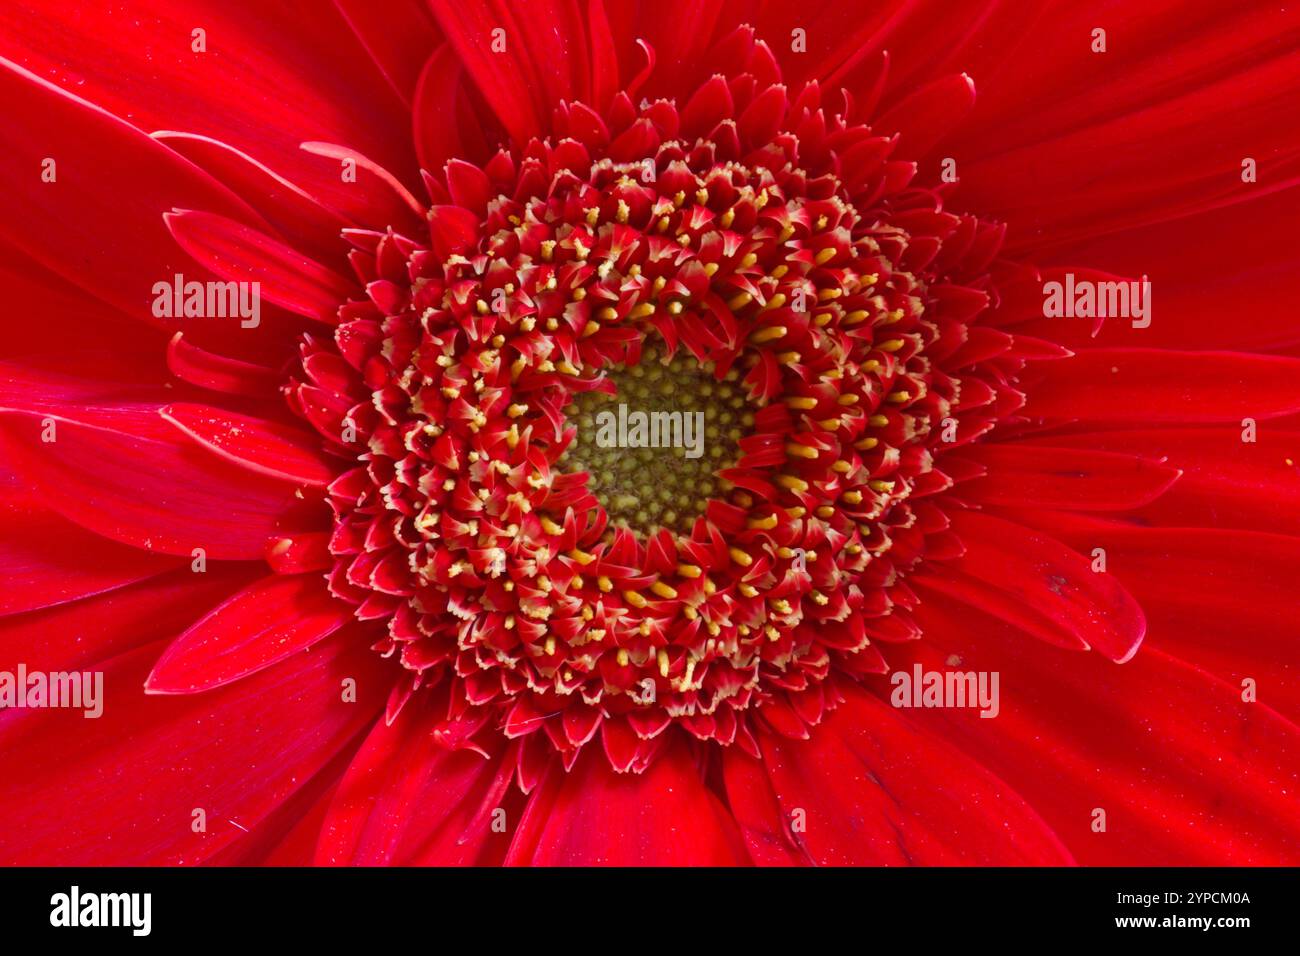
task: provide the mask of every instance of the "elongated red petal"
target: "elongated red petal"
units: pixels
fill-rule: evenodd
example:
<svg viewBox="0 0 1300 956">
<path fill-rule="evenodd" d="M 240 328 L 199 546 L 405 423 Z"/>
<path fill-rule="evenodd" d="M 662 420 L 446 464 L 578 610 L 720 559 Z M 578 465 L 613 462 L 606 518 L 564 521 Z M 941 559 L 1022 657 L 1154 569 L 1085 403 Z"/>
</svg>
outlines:
<svg viewBox="0 0 1300 956">
<path fill-rule="evenodd" d="M 1147 629 L 1141 608 L 1113 576 L 1094 570 L 1090 561 L 1053 538 L 1008 521 L 975 512 L 962 512 L 952 516 L 952 528 L 967 549 L 958 566 L 965 573 L 1000 595 L 980 606 L 995 614 L 1007 597 L 1052 622 L 1058 628 L 1112 660 L 1123 661 L 1134 655 Z M 973 592 L 972 600 L 978 600 L 979 592 Z"/>
<path fill-rule="evenodd" d="M 1116 454 L 1040 445 L 989 443 L 963 450 L 962 457 L 986 467 L 987 475 L 961 483 L 961 495 L 973 501 L 1016 508 L 1051 508 L 1096 511 L 1113 511 L 1137 508 L 1156 499 L 1176 482 L 1180 473 L 1177 469 L 1134 455 Z"/>
<path fill-rule="evenodd" d="M 429 731 L 435 716 L 425 700 L 403 709 L 392 723 L 377 722 L 348 770 L 324 820 L 314 861 L 321 865 L 377 865 L 414 863 L 421 852 L 435 865 L 472 864 L 494 843 L 497 860 L 504 854 L 507 837 L 503 828 L 493 828 L 492 810 L 501 802 L 512 771 L 499 753 L 490 759 L 470 750 L 450 751 L 434 741 Z"/>
<path fill-rule="evenodd" d="M 975 104 L 975 83 L 966 73 L 937 80 L 917 90 L 872 123 L 874 129 L 883 134 L 900 133 L 900 140 L 895 155 L 903 159 L 919 159 L 929 153 L 960 121 Z"/>
<path fill-rule="evenodd" d="M 399 96 L 409 105 L 413 99 L 416 82 L 429 53 L 437 44 L 439 36 L 426 4 L 419 0 L 398 0 L 380 6 L 364 0 L 336 0 L 336 5 L 355 34 Z"/>
<path fill-rule="evenodd" d="M 573 771 L 565 774 L 556 766 L 533 795 L 510 848 L 507 864 L 560 865 L 731 865 L 748 862 L 740 836 L 717 797 L 705 787 L 700 772 L 680 742 L 661 753 L 643 774 L 614 772 L 603 756 L 586 749 Z"/>
<path fill-rule="evenodd" d="M 327 268 L 261 232 L 219 215 L 191 210 L 179 210 L 163 215 L 167 225 L 177 243 L 200 263 L 227 280 L 260 283 L 260 293 L 265 299 L 300 315 L 329 323 L 334 322 L 337 309 L 352 289 L 348 282 Z M 240 318 L 241 323 L 252 319 Z"/>
<path fill-rule="evenodd" d="M 1214 427 L 1147 429 L 1087 433 L 1050 438 L 1050 444 L 1066 444 L 1092 455 L 1094 449 L 1160 459 L 1182 471 L 1181 477 L 1166 493 L 1141 510 L 1141 515 L 1156 524 L 1189 527 L 1232 527 L 1300 535 L 1300 434 L 1292 426 L 1282 431 L 1270 424 L 1251 430 L 1236 422 Z"/>
<path fill-rule="evenodd" d="M 71 602 L 0 618 L 0 668 L 12 671 L 20 662 L 35 670 L 65 671 L 93 665 L 144 645 L 173 638 L 192 624 L 199 609 L 218 605 L 259 573 L 252 563 L 220 563 L 200 575 L 187 566 Z"/>
<path fill-rule="evenodd" d="M 1294 865 L 1300 858 L 1300 828 L 1291 791 L 1300 731 L 1263 703 L 1243 701 L 1240 686 L 1232 686 L 1151 646 L 1121 666 L 1094 655 L 1064 655 L 979 612 L 929 602 L 917 610 L 928 639 L 899 650 L 894 666 L 907 669 L 915 657 L 934 670 L 955 658 L 959 671 L 996 671 L 1000 674 L 1001 706 L 996 719 L 981 719 L 974 711 L 941 708 L 909 711 L 909 719 L 945 737 L 1017 789 L 1057 832 L 1080 862 L 1089 865 Z"/>
<path fill-rule="evenodd" d="M 134 865 L 196 863 L 221 852 L 292 795 L 379 714 L 387 687 L 385 663 L 358 641 L 332 640 L 236 683 L 204 695 L 150 696 L 138 691 L 162 647 L 152 644 L 102 664 L 105 704 L 101 718 L 87 720 L 79 710 L 50 709 L 0 721 L 0 814 L 8 823 L 0 832 L 0 861 L 6 864 Z M 356 703 L 344 702 L 341 687 L 345 678 L 356 682 Z"/>
<path fill-rule="evenodd" d="M 165 572 L 179 564 L 177 559 L 127 547 L 88 531 L 45 509 L 0 505 L 0 578 L 6 582 L 0 593 L 0 616 L 51 607 L 109 591 Z"/>
<path fill-rule="evenodd" d="M 307 432 L 228 411 L 200 405 L 176 403 L 159 410 L 161 416 L 199 444 L 228 461 L 270 477 L 316 487 L 323 487 L 336 476 L 337 468 L 326 461 L 318 450 L 320 442 Z"/>
<path fill-rule="evenodd" d="M 65 518 L 106 537 L 149 551 L 193 557 L 194 548 L 203 548 L 207 558 L 261 559 L 268 538 L 292 528 L 291 516 L 300 506 L 292 484 L 263 477 L 221 461 L 165 423 L 154 409 L 118 414 L 112 424 L 93 425 L 61 418 L 54 420 L 56 441 L 42 442 L 43 417 L 32 413 L 0 412 L 0 445 L 7 459 L 36 490 L 42 502 Z"/>
<path fill-rule="evenodd" d="M 125 122 L 10 63 L 0 59 L 0 97 L 7 105 L 11 137 L 17 145 L 0 156 L 0 176 L 12 183 L 29 181 L 30 164 L 46 157 L 55 159 L 57 180 L 45 189 L 9 189 L 0 198 L 0 235 L 70 283 L 88 291 L 134 319 L 175 328 L 175 324 L 152 316 L 148 290 L 191 265 L 163 226 L 161 214 L 178 204 L 198 206 L 253 223 L 263 222 L 256 213 L 208 174 Z M 104 182 L 130 183 L 130 189 L 105 190 Z M 102 237 L 129 235 L 131 242 L 105 242 Z M 58 221 L 59 228 L 32 228 L 32 223 Z M 192 279 L 204 280 L 210 276 L 191 267 Z"/>
<path fill-rule="evenodd" d="M 178 331 L 170 340 L 167 351 L 167 364 L 173 374 L 191 384 L 212 390 L 231 394 L 262 397 L 273 395 L 280 379 L 272 369 L 204 350 L 184 339 L 184 333 Z"/>
<path fill-rule="evenodd" d="M 1300 411 L 1300 359 L 1230 352 L 1181 352 L 1150 349 L 1096 349 L 1051 364 L 1026 391 L 1029 397 L 1024 414 L 1050 421 L 1073 421 L 1128 423 L 1139 420 L 1145 424 L 1239 422 L 1245 417 L 1265 419 Z"/>
<path fill-rule="evenodd" d="M 784 820 L 810 860 L 823 865 L 1058 865 L 1071 862 L 1070 854 L 1050 828 L 1014 790 L 939 738 L 918 729 L 894 709 L 857 688 L 849 688 L 845 700 L 806 742 L 766 733 L 760 735 L 764 760 Z"/>
<path fill-rule="evenodd" d="M 258 212 L 296 248 L 332 267 L 340 267 L 345 264 L 346 245 L 340 235 L 342 230 L 354 224 L 251 156 L 219 140 L 191 133 L 164 130 L 153 132 L 152 137 L 194 162 L 230 188 Z"/>
<path fill-rule="evenodd" d="M 274 575 L 252 584 L 203 617 L 171 643 L 156 664 L 145 685 L 150 694 L 183 694 L 209 690 L 250 675 L 317 643 L 352 619 L 351 607 L 329 594 L 322 576 L 311 575 L 284 576 Z"/>
<path fill-rule="evenodd" d="M 297 148 L 307 139 L 363 143 L 388 167 L 414 173 L 405 131 L 409 112 L 370 62 L 364 49 L 332 3 L 314 4 L 310 16 L 292 5 L 269 5 L 255 12 L 237 5 L 198 8 L 165 0 L 137 0 L 128 16 L 109 4 L 76 2 L 53 10 L 39 0 L 18 0 L 0 9 L 0 54 L 145 130 L 189 130 L 205 133 L 259 159 L 334 208 L 342 208 L 356 188 L 340 179 L 337 166 L 321 166 Z M 125 181 L 143 186 L 151 175 L 139 166 Z M 121 204 L 121 191 L 102 190 L 107 205 Z M 205 51 L 194 50 L 196 28 L 204 29 Z M 196 208 L 217 209 L 176 198 L 173 203 Z M 102 151 L 91 147 L 86 156 L 102 158 Z"/>
</svg>

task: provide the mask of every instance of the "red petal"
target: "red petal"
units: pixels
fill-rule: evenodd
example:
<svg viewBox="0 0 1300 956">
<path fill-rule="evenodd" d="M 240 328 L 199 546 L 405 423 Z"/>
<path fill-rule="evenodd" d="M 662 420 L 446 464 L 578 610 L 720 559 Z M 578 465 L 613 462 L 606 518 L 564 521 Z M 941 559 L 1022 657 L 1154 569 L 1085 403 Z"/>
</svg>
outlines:
<svg viewBox="0 0 1300 956">
<path fill-rule="evenodd" d="M 733 865 L 748 862 L 738 831 L 718 798 L 706 786 L 686 748 L 678 741 L 662 750 L 644 773 L 615 774 L 600 751 L 587 747 L 570 773 L 555 764 L 531 798 L 506 859 L 507 864 L 640 866 Z"/>
<path fill-rule="evenodd" d="M 155 694 L 184 694 L 213 689 L 252 674 L 312 646 L 352 619 L 351 607 L 331 595 L 320 575 L 287 576 L 273 575 L 250 585 L 199 620 L 166 648 L 146 682 L 146 691 Z"/>
<path fill-rule="evenodd" d="M 164 215 L 167 226 L 180 246 L 200 263 L 227 280 L 261 283 L 261 297 L 295 313 L 327 323 L 334 323 L 338 309 L 353 291 L 351 284 L 327 268 L 264 234 L 227 218 L 207 212 L 178 210 Z"/>
<path fill-rule="evenodd" d="M 279 376 L 270 368 L 215 354 L 202 349 L 183 339 L 183 332 L 177 332 L 169 343 L 167 351 L 168 367 L 178 378 L 197 386 L 225 393 L 261 397 L 273 395 L 279 383 Z"/>
<path fill-rule="evenodd" d="M 1143 639 L 1146 624 L 1140 607 L 1111 574 L 1093 571 L 1091 561 L 1052 538 L 1008 521 L 975 512 L 960 512 L 952 515 L 951 530 L 959 536 L 967 552 L 954 566 L 1000 595 L 978 607 L 995 614 L 1006 598 L 1053 623 L 1055 627 L 1112 660 L 1124 662 L 1134 654 Z"/>
<path fill-rule="evenodd" d="M 38 0 L 20 0 L 0 8 L 0 54 L 146 130 L 188 130 L 205 133 L 258 158 L 334 208 L 342 209 L 355 197 L 355 185 L 341 182 L 337 166 L 323 168 L 297 148 L 304 139 L 365 143 L 387 167 L 414 175 L 406 132 L 409 112 L 369 61 L 366 52 L 332 3 L 314 4 L 309 16 L 293 5 L 267 5 L 252 12 L 243 6 L 200 7 L 163 0 L 139 0 L 125 16 L 119 7 L 80 0 L 52 9 Z M 140 166 L 125 177 L 111 176 L 114 183 L 146 184 L 151 172 Z M 192 50 L 192 30 L 206 29 L 207 52 Z M 213 206 L 175 197 L 157 212 L 173 205 L 218 210 Z M 123 202 L 121 190 L 99 190 L 109 207 Z M 98 163 L 100 151 L 91 147 L 84 154 Z M 45 139 L 58 128 L 51 116 Z"/>
<path fill-rule="evenodd" d="M 894 157 L 909 160 L 923 158 L 954 129 L 975 104 L 975 83 L 965 73 L 942 78 L 916 90 L 882 116 L 872 122 L 873 129 L 886 135 L 895 132 L 900 134 L 899 144 L 894 152 Z"/>
<path fill-rule="evenodd" d="M 1156 499 L 1176 482 L 1181 472 L 1176 469 L 1139 457 L 1032 444 L 982 444 L 963 451 L 960 456 L 987 467 L 987 474 L 962 483 L 960 490 L 962 497 L 976 502 L 1016 508 L 1045 508 L 1111 511 L 1137 508 Z"/>
<path fill-rule="evenodd" d="M 1049 441 L 1083 449 L 1098 449 L 1165 460 L 1168 465 L 1181 469 L 1183 474 L 1168 492 L 1142 510 L 1141 516 L 1161 525 L 1231 527 L 1300 535 L 1300 431 L 1279 431 L 1273 424 L 1258 428 L 1254 442 L 1245 442 L 1239 422 L 1216 427 L 1148 429 L 1052 437 Z"/>
<path fill-rule="evenodd" d="M 1096 349 L 1051 363 L 1041 373 L 1040 379 L 1025 389 L 1029 397 L 1024 413 L 1045 420 L 1132 423 L 1137 416 L 1144 424 L 1238 422 L 1245 417 L 1264 419 L 1300 411 L 1300 360 L 1232 352 L 1181 352 L 1144 349 Z"/>
<path fill-rule="evenodd" d="M 363 645 L 336 639 L 251 677 L 206 695 L 148 696 L 138 689 L 161 648 L 153 644 L 102 665 L 106 702 L 102 717 L 89 721 L 77 710 L 8 711 L 0 723 L 0 816 L 7 824 L 0 832 L 0 860 L 7 864 L 122 865 L 197 863 L 230 845 L 299 789 L 380 712 L 389 666 Z M 340 687 L 345 677 L 357 681 L 358 702 L 343 702 Z M 195 832 L 195 809 L 204 811 L 206 832 Z"/>
<path fill-rule="evenodd" d="M 582 98 L 574 83 L 585 71 L 589 88 L 589 67 L 582 69 L 578 66 L 587 55 L 584 31 L 577 5 L 540 0 L 529 8 L 525 20 L 503 2 L 470 4 L 440 0 L 430 0 L 430 7 L 440 27 L 482 95 L 515 142 L 521 144 L 546 130 L 553 107 L 561 101 Z M 505 45 L 505 52 L 496 52 L 491 48 L 498 37 Z M 534 29 L 532 22 L 548 24 L 544 29 Z"/>
<path fill-rule="evenodd" d="M 1071 862 L 1070 854 L 1043 820 L 1008 786 L 945 742 L 916 728 L 895 709 L 851 686 L 843 703 L 804 742 L 760 733 L 765 764 L 785 820 L 809 857 L 820 865 L 956 865 L 1058 865 Z"/>
<path fill-rule="evenodd" d="M 413 863 L 419 850 L 431 855 L 431 864 L 476 863 L 479 854 L 495 842 L 497 858 L 504 852 L 505 835 L 494 832 L 490 813 L 502 796 L 502 776 L 508 785 L 511 771 L 500 754 L 492 760 L 470 750 L 450 751 L 435 744 L 430 734 L 435 715 L 426 698 L 403 709 L 392 723 L 377 722 L 346 774 L 322 826 L 315 859 L 318 865 L 400 865 Z M 486 801 L 490 812 L 479 815 Z"/>
<path fill-rule="evenodd" d="M 728 747 L 721 753 L 728 801 L 752 859 L 758 866 L 792 866 L 810 862 L 791 831 L 792 820 L 785 817 L 762 762 L 741 751 L 738 747 Z"/>
<path fill-rule="evenodd" d="M 58 605 L 115 589 L 162 573 L 177 566 L 177 559 L 129 548 L 87 531 L 50 511 L 7 504 L 0 505 L 0 578 L 6 583 L 0 594 L 0 615 L 14 614 Z"/>
<path fill-rule="evenodd" d="M 963 670 L 1000 672 L 1001 706 L 997 719 L 981 719 L 975 712 L 941 708 L 908 712 L 917 723 L 940 732 L 1023 794 L 1063 839 L 1082 864 L 1094 865 L 1191 865 L 1294 864 L 1300 861 L 1300 819 L 1294 799 L 1295 758 L 1300 732 L 1261 703 L 1243 703 L 1240 691 L 1149 646 L 1122 667 L 1094 655 L 1063 654 L 977 612 L 927 602 L 918 611 L 927 639 L 900 650 L 895 666 L 909 667 L 910 655 L 921 656 L 932 669 L 954 654 Z M 1093 832 L 1098 808 L 1106 813 L 1105 832 Z"/>
<path fill-rule="evenodd" d="M 11 671 L 21 662 L 34 669 L 63 671 L 95 664 L 143 645 L 174 637 L 193 622 L 197 608 L 212 606 L 245 584 L 255 572 L 243 563 L 214 566 L 205 574 L 196 574 L 186 567 L 90 597 L 38 611 L 11 615 L 0 619 L 0 667 Z"/>
<path fill-rule="evenodd" d="M 417 80 L 426 60 L 439 41 L 438 31 L 432 21 L 426 4 L 418 0 L 395 0 L 379 6 L 367 0 L 336 0 L 336 4 L 346 21 L 400 97 L 409 105 L 412 101 Z"/>
<path fill-rule="evenodd" d="M 16 146 L 0 154 L 0 178 L 15 183 L 31 180 L 31 164 L 46 156 L 57 160 L 57 181 L 39 188 L 6 190 L 0 198 L 0 234 L 56 273 L 132 317 L 157 325 L 168 324 L 152 315 L 148 289 L 191 265 L 163 226 L 161 213 L 177 204 L 195 205 L 260 224 L 260 217 L 207 174 L 130 125 L 6 62 L 0 62 L 0 99 L 6 103 L 11 136 Z M 232 335 L 227 328 L 222 335 L 246 349 L 250 335 Z M 58 228 L 31 228 L 37 222 L 58 222 Z M 190 269 L 195 280 L 208 279 L 201 270 Z M 105 237 L 130 236 L 130 241 L 105 241 Z"/>
<path fill-rule="evenodd" d="M 262 559 L 268 538 L 292 529 L 285 526 L 299 504 L 292 485 L 257 475 L 223 462 L 195 446 L 157 415 L 156 409 L 120 413 L 99 425 L 58 418 L 55 442 L 43 443 L 41 418 L 34 414 L 0 411 L 0 445 L 7 459 L 33 488 L 47 507 L 76 523 L 109 538 L 151 551 L 190 556 L 195 548 L 205 548 L 208 559 Z"/>
<path fill-rule="evenodd" d="M 332 266 L 344 264 L 347 247 L 341 236 L 342 230 L 355 224 L 327 207 L 299 187 L 236 148 L 218 140 L 186 132 L 156 131 L 151 136 L 206 170 L 234 191 L 255 209 L 295 247 Z"/>
<path fill-rule="evenodd" d="M 319 441 L 301 430 L 207 406 L 178 403 L 160 409 L 161 416 L 199 444 L 226 460 L 264 475 L 314 487 L 323 487 L 335 478 L 341 469 L 331 466 L 318 452 Z"/>
</svg>

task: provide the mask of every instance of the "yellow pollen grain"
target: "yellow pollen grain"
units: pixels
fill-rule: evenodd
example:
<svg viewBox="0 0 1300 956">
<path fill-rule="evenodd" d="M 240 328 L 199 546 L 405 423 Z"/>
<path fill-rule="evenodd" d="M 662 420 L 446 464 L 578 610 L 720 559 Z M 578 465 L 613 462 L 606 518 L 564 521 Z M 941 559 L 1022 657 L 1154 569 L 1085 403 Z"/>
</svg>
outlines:
<svg viewBox="0 0 1300 956">
<path fill-rule="evenodd" d="M 817 458 L 819 454 L 817 449 L 804 445 L 796 443 L 786 443 L 785 448 L 788 455 L 811 460 Z"/>
<path fill-rule="evenodd" d="M 758 330 L 749 336 L 751 342 L 757 344 L 780 339 L 786 335 L 788 330 L 783 326 L 770 326 Z"/>
<path fill-rule="evenodd" d="M 733 561 L 737 564 L 743 567 L 749 567 L 753 562 L 753 558 L 746 552 L 735 547 L 730 547 L 728 552 Z"/>
<path fill-rule="evenodd" d="M 677 598 L 678 592 L 667 584 L 661 581 L 656 581 L 650 586 L 650 590 L 655 594 L 663 599 L 670 600 Z"/>
</svg>

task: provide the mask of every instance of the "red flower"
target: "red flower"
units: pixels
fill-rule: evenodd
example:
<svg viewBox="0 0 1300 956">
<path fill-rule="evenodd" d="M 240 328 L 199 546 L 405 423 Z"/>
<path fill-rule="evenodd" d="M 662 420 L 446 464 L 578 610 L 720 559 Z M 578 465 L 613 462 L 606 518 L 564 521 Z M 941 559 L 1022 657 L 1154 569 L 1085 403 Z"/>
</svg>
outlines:
<svg viewBox="0 0 1300 956">
<path fill-rule="evenodd" d="M 1295 14 L 1165 5 L 908 5 L 582 1 L 353 3 L 247 11 L 136 2 L 130 14 L 64 8 L 3 13 L 0 82 L 11 117 L 0 225 L 9 302 L 3 345 L 0 672 L 103 672 L 103 717 L 17 702 L 0 717 L 0 860 L 29 863 L 1293 863 L 1300 859 L 1294 629 L 1285 621 L 1300 556 L 1300 406 L 1291 232 L 1300 198 Z"/>
</svg>

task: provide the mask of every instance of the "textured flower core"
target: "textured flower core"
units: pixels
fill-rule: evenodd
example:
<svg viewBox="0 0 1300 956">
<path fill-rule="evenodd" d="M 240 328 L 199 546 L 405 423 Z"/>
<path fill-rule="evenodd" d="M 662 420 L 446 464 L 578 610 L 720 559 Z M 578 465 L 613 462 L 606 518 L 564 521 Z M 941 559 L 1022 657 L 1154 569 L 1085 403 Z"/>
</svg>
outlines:
<svg viewBox="0 0 1300 956">
<path fill-rule="evenodd" d="M 812 84 L 792 104 L 779 84 L 760 88 L 750 75 L 729 82 L 714 76 L 681 110 L 665 100 L 634 107 L 621 93 L 604 116 L 577 103 L 560 111 L 555 138 L 498 154 L 481 168 L 455 159 L 429 188 L 447 201 L 430 209 L 431 247 L 391 233 L 348 232 L 369 296 L 343 306 L 335 342 L 308 342 L 294 405 L 359 462 L 329 488 L 335 514 L 333 590 L 367 619 L 388 621 L 388 636 L 377 646 L 412 672 L 389 708 L 423 687 L 445 695 L 447 720 L 436 732 L 455 746 L 496 731 L 573 756 L 598 733 L 616 769 L 644 769 L 673 721 L 701 738 L 753 748 L 749 720 L 812 725 L 838 698 L 833 681 L 886 669 L 872 642 L 916 637 L 899 571 L 917 562 L 948 521 L 926 498 L 953 482 L 933 465 L 941 421 L 955 414 L 972 436 L 990 427 L 994 394 L 1021 363 L 955 376 L 941 362 L 964 342 L 964 320 L 988 303 L 985 293 L 940 282 L 935 269 L 984 268 L 1000 237 L 975 220 L 942 213 L 933 191 L 906 188 L 915 168 L 887 160 L 894 141 L 825 114 Z M 689 459 L 683 449 L 606 447 L 592 440 L 599 413 L 618 407 L 705 413 L 703 454 Z"/>
<path fill-rule="evenodd" d="M 587 473 L 587 485 L 616 528 L 628 527 L 645 535 L 663 528 L 687 532 L 695 519 L 705 514 L 708 500 L 729 489 L 730 483 L 717 475 L 722 469 L 734 467 L 739 457 L 738 443 L 756 421 L 734 368 L 719 382 L 692 357 L 679 354 L 660 362 L 659 349 L 647 347 L 638 365 L 613 369 L 607 378 L 616 387 L 613 395 L 596 390 L 579 395 L 564 411 L 577 426 L 577 438 L 558 462 L 563 471 Z"/>
</svg>

